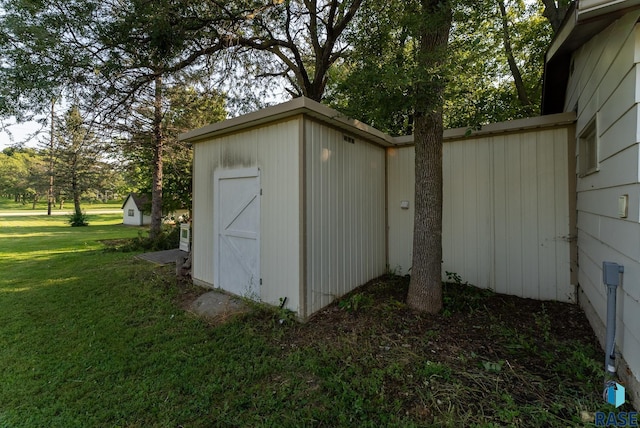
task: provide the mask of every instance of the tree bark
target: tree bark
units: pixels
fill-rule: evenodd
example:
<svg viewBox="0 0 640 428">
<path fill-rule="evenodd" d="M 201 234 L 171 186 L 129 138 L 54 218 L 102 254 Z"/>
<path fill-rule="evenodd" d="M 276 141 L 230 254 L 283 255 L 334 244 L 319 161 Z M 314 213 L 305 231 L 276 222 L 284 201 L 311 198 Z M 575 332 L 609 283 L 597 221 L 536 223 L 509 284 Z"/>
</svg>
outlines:
<svg viewBox="0 0 640 428">
<path fill-rule="evenodd" d="M 82 215 L 81 204 L 81 192 L 80 187 L 78 181 L 78 164 L 77 153 L 74 153 L 72 162 L 71 167 L 71 185 L 75 216 L 79 219 Z"/>
<path fill-rule="evenodd" d="M 558 32 L 561 26 L 567 11 L 569 7 L 571 2 L 568 0 L 560 0 L 557 5 L 555 0 L 542 0 L 542 2 L 545 7 L 543 15 L 549 22 L 555 35 Z"/>
<path fill-rule="evenodd" d="M 514 80 L 519 101 L 524 106 L 528 106 L 532 104 L 527 93 L 523 79 L 518 66 L 514 58 L 508 26 L 508 20 L 504 0 L 499 0 L 497 1 L 501 16 L 503 41 L 505 52 L 510 70 Z"/>
<path fill-rule="evenodd" d="M 416 85 L 415 126 L 415 206 L 412 271 L 407 300 L 408 306 L 414 309 L 431 313 L 438 313 L 442 308 L 442 280 L 441 273 L 442 251 L 442 191 L 443 95 L 446 82 L 442 75 L 452 17 L 450 3 L 446 0 L 421 0 L 423 18 L 419 36 L 418 66 L 427 74 L 419 78 Z"/>
<path fill-rule="evenodd" d="M 162 109 L 163 87 L 162 78 L 159 73 L 155 79 L 154 119 L 153 120 L 153 170 L 152 193 L 151 221 L 150 230 L 150 238 L 154 239 L 161 234 L 162 228 L 162 207 L 163 163 L 164 138 L 162 130 Z"/>
<path fill-rule="evenodd" d="M 54 132 L 54 119 L 55 99 L 52 99 L 51 108 L 50 144 L 49 151 L 49 168 L 48 172 L 49 176 L 48 201 L 47 206 L 47 215 L 51 216 L 52 212 L 53 198 L 54 172 L 54 143 L 55 139 Z"/>
<path fill-rule="evenodd" d="M 82 215 L 81 203 L 80 198 L 80 192 L 78 191 L 77 184 L 74 179 L 72 186 L 74 209 L 74 210 L 76 217 L 76 218 L 80 218 Z"/>
</svg>

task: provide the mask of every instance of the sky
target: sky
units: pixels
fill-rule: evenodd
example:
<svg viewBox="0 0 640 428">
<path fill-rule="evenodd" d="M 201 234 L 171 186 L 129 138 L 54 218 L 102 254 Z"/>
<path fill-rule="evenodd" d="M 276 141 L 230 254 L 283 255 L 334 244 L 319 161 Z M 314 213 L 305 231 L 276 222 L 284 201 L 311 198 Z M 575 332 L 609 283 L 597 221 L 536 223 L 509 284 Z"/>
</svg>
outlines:
<svg viewBox="0 0 640 428">
<path fill-rule="evenodd" d="M 42 129 L 42 125 L 35 122 L 29 122 L 21 124 L 15 124 L 10 126 L 4 127 L 2 131 L 0 131 L 0 151 L 9 146 L 23 142 L 30 147 L 35 147 L 38 143 L 38 137 L 42 138 L 47 129 Z M 37 135 L 38 131 L 41 131 L 39 136 Z"/>
</svg>

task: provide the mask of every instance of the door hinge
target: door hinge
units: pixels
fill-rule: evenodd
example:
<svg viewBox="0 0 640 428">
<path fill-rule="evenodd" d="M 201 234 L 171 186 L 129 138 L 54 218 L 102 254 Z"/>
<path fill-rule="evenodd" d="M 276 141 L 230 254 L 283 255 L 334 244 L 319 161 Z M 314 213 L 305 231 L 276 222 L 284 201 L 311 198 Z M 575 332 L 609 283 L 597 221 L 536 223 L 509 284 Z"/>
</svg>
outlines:
<svg viewBox="0 0 640 428">
<path fill-rule="evenodd" d="M 260 278 L 259 283 L 261 286 L 262 284 L 262 278 Z"/>
<path fill-rule="evenodd" d="M 263 189 L 261 187 L 260 191 L 260 195 L 264 194 L 263 193 Z"/>
</svg>

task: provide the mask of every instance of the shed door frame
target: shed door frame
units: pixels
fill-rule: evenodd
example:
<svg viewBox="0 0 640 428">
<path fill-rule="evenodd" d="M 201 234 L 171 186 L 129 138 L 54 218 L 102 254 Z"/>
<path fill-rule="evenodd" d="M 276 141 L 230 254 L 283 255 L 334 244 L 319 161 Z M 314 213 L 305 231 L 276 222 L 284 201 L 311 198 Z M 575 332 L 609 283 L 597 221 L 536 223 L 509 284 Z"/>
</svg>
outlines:
<svg viewBox="0 0 640 428">
<path fill-rule="evenodd" d="M 243 178 L 255 178 L 255 194 L 251 201 L 257 199 L 256 203 L 258 222 L 256 234 L 255 238 L 257 249 L 254 284 L 255 288 L 249 291 L 243 296 L 255 299 L 260 299 L 260 284 L 261 280 L 260 263 L 260 199 L 261 187 L 260 168 L 241 168 L 243 169 L 223 170 L 218 170 L 214 172 L 214 181 L 213 185 L 214 199 L 213 215 L 214 223 L 213 227 L 214 231 L 213 265 L 215 286 L 227 290 L 225 291 L 235 292 L 232 290 L 228 290 L 222 286 L 220 277 L 221 267 L 221 235 L 227 225 L 222 225 L 222 216 L 219 215 L 221 204 L 221 200 L 220 184 L 222 180 L 227 180 Z M 241 209 L 243 209 L 249 204 L 245 204 Z M 251 202 L 249 201 L 240 201 L 243 202 Z"/>
</svg>

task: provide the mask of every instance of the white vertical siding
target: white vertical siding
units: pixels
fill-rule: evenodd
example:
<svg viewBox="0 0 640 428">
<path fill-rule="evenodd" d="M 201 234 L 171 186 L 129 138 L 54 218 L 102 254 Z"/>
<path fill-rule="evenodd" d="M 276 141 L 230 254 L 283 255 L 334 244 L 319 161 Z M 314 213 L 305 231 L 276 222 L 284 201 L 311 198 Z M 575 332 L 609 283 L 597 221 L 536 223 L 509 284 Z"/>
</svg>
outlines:
<svg viewBox="0 0 640 428">
<path fill-rule="evenodd" d="M 640 269 L 640 182 L 639 117 L 640 87 L 638 83 L 640 74 L 640 29 L 636 23 L 640 12 L 634 12 L 626 15 L 593 38 L 573 54 L 574 71 L 569 80 L 567 110 L 578 105 L 578 120 L 576 132 L 578 136 L 592 119 L 596 118 L 598 137 L 599 171 L 584 177 L 579 177 L 577 182 L 578 276 L 581 292 L 580 301 L 590 316 L 590 320 L 601 341 L 604 341 L 604 326 L 606 318 L 606 291 L 602 282 L 602 261 L 610 261 L 625 265 L 624 283 L 618 291 L 618 315 L 617 344 L 637 383 L 640 375 Z M 618 196 L 629 194 L 629 210 L 627 218 L 619 218 L 617 210 Z M 635 391 L 634 402 L 640 403 L 640 391 Z"/>
<path fill-rule="evenodd" d="M 213 174 L 214 168 L 213 163 L 218 163 L 219 151 L 215 143 L 207 141 L 194 144 L 193 149 L 193 164 L 192 177 L 193 183 L 192 202 L 192 277 L 195 283 L 212 287 L 214 283 L 213 262 L 214 258 L 213 253 L 214 226 L 213 215 Z"/>
<path fill-rule="evenodd" d="M 388 199 L 388 260 L 390 271 L 400 275 L 409 274 L 413 253 L 414 188 L 415 176 L 415 150 L 411 148 L 388 148 L 387 153 Z M 401 209 L 401 201 L 409 201 L 408 209 Z M 445 199 L 445 211 L 449 201 Z M 443 241 L 443 251 L 447 250 Z"/>
<path fill-rule="evenodd" d="M 310 119 L 305 121 L 306 208 L 307 278 L 307 315 L 311 314 L 356 287 L 384 273 L 386 261 L 385 208 L 385 150 L 355 137 L 355 145 L 343 140 L 344 132 Z"/>
<path fill-rule="evenodd" d="M 299 137 L 299 130 L 301 119 L 280 124 L 254 131 L 262 141 L 258 145 L 258 157 L 261 167 L 261 175 L 263 194 L 261 200 L 261 270 L 262 277 L 261 300 L 273 304 L 279 304 L 281 299 L 287 298 L 287 308 L 297 312 L 300 308 L 300 285 L 301 279 L 300 262 L 301 252 L 300 221 L 301 213 L 300 188 Z"/>
<path fill-rule="evenodd" d="M 260 229 L 261 236 L 260 259 L 262 282 L 260 299 L 266 303 L 279 304 L 279 298 L 287 298 L 287 307 L 297 312 L 299 308 L 300 262 L 300 237 L 299 228 L 300 220 L 299 139 L 300 117 L 290 120 L 219 137 L 194 144 L 193 237 L 193 277 L 195 282 L 203 285 L 214 286 L 213 257 L 213 247 L 215 240 L 213 229 L 213 173 L 218 169 L 234 169 L 252 167 L 260 167 L 262 188 Z"/>
<path fill-rule="evenodd" d="M 570 234 L 568 150 L 570 127 L 562 127 L 463 139 L 445 142 L 443 156 L 443 277 L 446 271 L 455 272 L 471 284 L 503 293 L 546 300 L 574 301 L 575 297 L 570 274 Z M 401 273 L 406 273 L 411 264 L 411 240 L 413 224 L 413 212 L 400 209 L 399 200 L 408 199 L 413 206 L 413 146 L 388 150 L 389 226 L 389 264 Z"/>
</svg>

